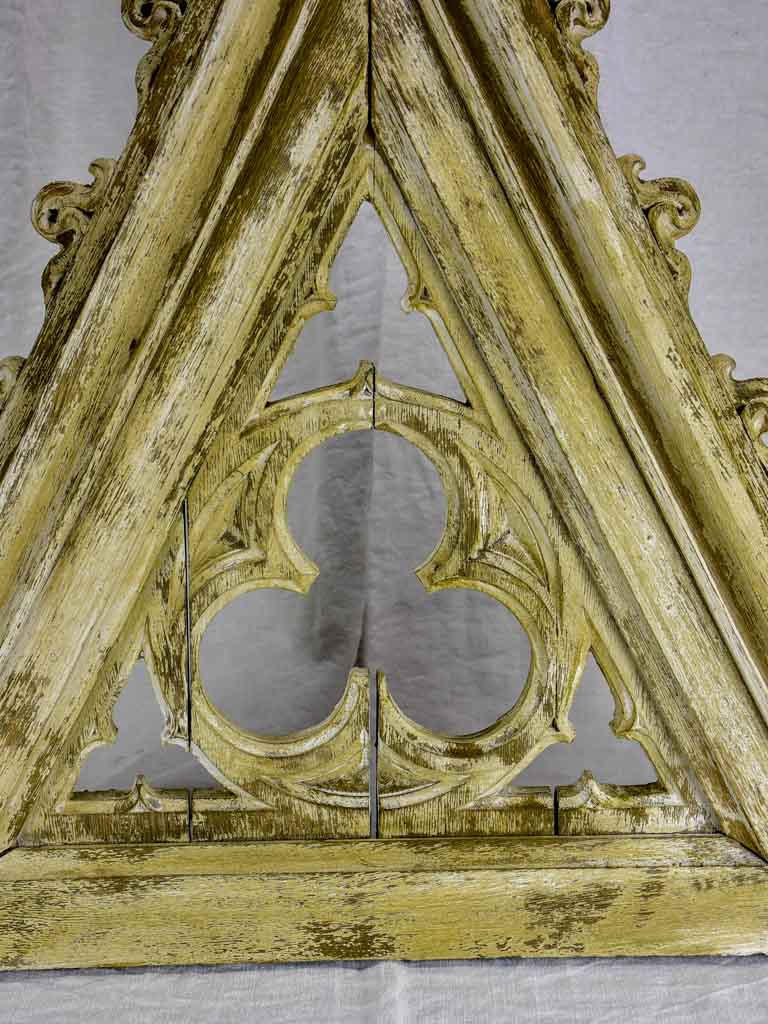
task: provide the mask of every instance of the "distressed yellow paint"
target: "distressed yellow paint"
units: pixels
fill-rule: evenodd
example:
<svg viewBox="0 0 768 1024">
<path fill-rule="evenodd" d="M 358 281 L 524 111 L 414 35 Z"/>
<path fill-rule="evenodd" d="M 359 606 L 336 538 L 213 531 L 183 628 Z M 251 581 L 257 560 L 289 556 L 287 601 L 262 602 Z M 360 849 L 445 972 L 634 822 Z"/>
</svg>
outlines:
<svg viewBox="0 0 768 1024">
<path fill-rule="evenodd" d="M 761 445 L 768 410 L 767 382 L 736 380 L 728 357 L 709 358 L 686 309 L 690 267 L 674 244 L 698 219 L 698 197 L 684 181 L 642 178 L 640 157 L 615 158 L 598 123 L 598 64 L 581 44 L 607 20 L 610 1 L 472 0 L 123 1 L 125 24 L 152 44 L 138 70 L 139 116 L 122 158 L 93 163 L 94 185 L 55 182 L 34 204 L 36 228 L 63 247 L 44 275 L 48 317 L 30 358 L 0 364 L 0 850 L 0 967 L 34 967 L 339 958 L 726 953 L 766 952 L 765 864 L 768 847 L 768 461 Z M 476 736 L 442 737 L 406 719 L 379 678 L 357 668 L 329 719 L 293 737 L 253 737 L 222 717 L 207 698 L 197 662 L 200 637 L 216 610 L 243 590 L 275 585 L 306 593 L 318 571 L 289 534 L 284 505 L 292 477 L 305 454 L 334 434 L 363 429 L 389 430 L 418 446 L 438 468 L 450 510 L 443 541 L 418 574 L 427 589 L 467 585 L 491 594 L 521 620 L 532 640 L 532 671 L 517 705 Z M 334 305 L 328 270 L 362 201 L 374 204 L 409 274 L 405 308 L 429 316 L 468 399 L 466 406 L 380 377 L 368 364 L 352 379 L 271 404 L 268 397 L 305 321 Z M 166 740 L 187 746 L 221 782 L 220 790 L 163 793 L 139 779 L 131 792 L 71 793 L 84 756 L 114 736 L 111 710 L 138 656 L 144 655 L 166 715 Z M 643 745 L 659 776 L 653 787 L 618 787 L 586 775 L 557 793 L 516 787 L 515 778 L 547 745 L 572 739 L 568 711 L 588 652 L 593 650 L 616 700 L 615 734 Z M 442 838 L 366 840 L 374 793 L 380 835 Z M 188 539 L 178 515 L 186 498 Z"/>
</svg>

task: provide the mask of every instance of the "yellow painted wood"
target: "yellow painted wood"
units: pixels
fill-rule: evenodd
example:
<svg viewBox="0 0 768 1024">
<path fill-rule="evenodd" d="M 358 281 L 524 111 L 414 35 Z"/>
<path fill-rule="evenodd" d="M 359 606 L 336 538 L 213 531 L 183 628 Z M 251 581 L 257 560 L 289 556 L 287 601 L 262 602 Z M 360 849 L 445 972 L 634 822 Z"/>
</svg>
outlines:
<svg viewBox="0 0 768 1024">
<path fill-rule="evenodd" d="M 707 832 L 711 824 L 701 809 L 683 803 L 676 795 L 657 783 L 636 786 L 601 784 L 587 770 L 575 785 L 558 787 L 556 796 L 557 822 L 556 831 L 558 835 L 631 834 L 650 832 L 659 833 Z"/>
<path fill-rule="evenodd" d="M 765 864 L 733 839 L 768 857 L 768 465 L 761 439 L 768 421 L 767 382 L 736 380 L 728 357 L 709 358 L 686 309 L 691 267 L 674 244 L 699 218 L 698 197 L 684 181 L 643 177 L 640 157 L 613 155 L 597 116 L 598 66 L 581 44 L 606 22 L 610 1 L 475 0 L 122 1 L 125 23 L 152 45 L 137 71 L 139 116 L 123 157 L 93 162 L 94 184 L 53 183 L 35 201 L 35 227 L 62 248 L 44 273 L 47 319 L 30 358 L 0 363 L 0 844 L 0 955 L 5 968 L 331 958 L 766 952 Z M 369 671 L 353 670 L 341 704 L 318 726 L 290 737 L 255 737 L 227 721 L 208 700 L 198 666 L 199 641 L 212 615 L 243 590 L 276 585 L 306 593 L 318 572 L 287 530 L 284 501 L 300 459 L 330 436 L 357 429 L 389 430 L 420 448 L 439 470 L 449 509 L 444 537 L 418 575 L 428 590 L 465 585 L 492 595 L 520 619 L 532 640 L 532 669 L 520 700 L 495 725 L 472 736 L 444 737 L 406 719 L 378 678 L 379 715 L 371 737 Z M 305 321 L 334 304 L 327 275 L 361 202 L 373 202 L 408 272 L 405 308 L 429 317 L 468 399 L 464 405 L 381 378 L 367 363 L 353 379 L 270 404 L 269 395 Z M 116 735 L 110 714 L 133 663 L 143 653 L 166 714 L 165 739 L 188 747 L 221 782 L 221 790 L 163 794 L 138 783 L 133 792 L 71 795 L 83 758 Z M 659 776 L 653 787 L 614 787 L 588 775 L 557 793 L 516 787 L 515 778 L 549 744 L 573 739 L 569 708 L 590 650 L 616 699 L 615 734 L 643 745 Z M 448 838 L 340 841 L 366 835 L 374 792 L 381 835 Z M 243 843 L 255 837 L 328 841 Z M 729 836 L 659 834 L 714 829 Z M 88 844 L 9 850 L 12 844 Z M 186 498 L 188 542 L 178 513 Z M 375 740 L 379 775 L 369 779 Z"/>
<path fill-rule="evenodd" d="M 749 954 L 768 950 L 768 870 L 763 863 L 723 837 L 378 841 L 207 845 L 12 851 L 0 861 L 0 967 L 13 968 L 354 959 L 476 958 L 500 956 Z"/>
<path fill-rule="evenodd" d="M 81 791 L 73 793 L 62 807 L 39 817 L 35 828 L 26 828 L 19 842 L 28 846 L 47 845 L 104 843 L 108 844 L 131 843 L 187 842 L 190 837 L 190 794 L 184 789 L 156 790 L 140 775 L 128 793 L 114 790 L 93 792 Z"/>
<path fill-rule="evenodd" d="M 708 452 L 698 435 L 695 476 L 705 467 L 722 475 L 725 457 L 732 475 L 744 451 L 744 430 L 730 449 L 720 414 L 707 411 L 720 392 L 708 382 L 714 372 L 703 348 L 697 356 L 695 383 L 688 377 L 684 410 L 679 403 L 680 379 L 671 385 L 685 312 L 675 281 L 615 158 L 603 151 L 604 177 L 621 177 L 622 191 L 601 192 L 583 153 L 598 131 L 594 111 L 581 89 L 565 82 L 556 29 L 545 3 L 460 5 L 449 12 L 436 1 L 417 5 L 381 0 L 373 8 L 373 125 L 379 154 L 390 166 L 540 472 L 568 532 L 580 552 L 636 665 L 642 666 L 643 684 L 692 767 L 724 831 L 768 851 L 768 773 L 765 699 L 749 682 L 746 646 L 761 648 L 760 634 L 747 629 L 735 643 L 731 615 L 744 599 L 754 608 L 753 596 L 720 589 L 720 572 L 701 573 L 711 523 L 695 532 L 691 521 L 712 501 L 724 511 L 734 496 L 724 479 L 694 482 L 685 470 L 688 509 L 680 510 L 676 466 L 690 463 L 681 451 L 673 466 L 658 447 L 657 422 L 682 421 L 700 392 L 696 416 L 707 416 Z M 618 380 L 615 364 L 636 357 L 640 336 L 667 361 L 666 383 L 651 387 L 643 408 L 638 408 L 638 384 L 643 368 Z M 766 504 L 753 504 L 740 489 L 738 521 L 753 522 L 748 547 L 767 531 Z M 631 289 L 637 332 L 611 320 L 606 310 L 622 288 Z M 574 210 L 603 247 L 572 239 Z M 746 490 L 761 465 L 753 449 Z M 568 202 L 563 201 L 563 178 L 568 182 Z"/>
<path fill-rule="evenodd" d="M 177 518 L 181 502 L 246 360 L 283 298 L 282 278 L 304 258 L 314 227 L 367 120 L 367 3 L 357 2 L 246 5 L 238 0 L 222 0 L 207 35 L 176 66 L 176 75 L 189 81 L 171 110 L 131 208 L 123 216 L 74 326 L 48 343 L 39 341 L 4 409 L 1 445 L 5 470 L 0 481 L 0 625 L 5 642 L 0 660 L 0 848 L 14 841 L 53 768 Z M 123 180 L 118 167 L 101 214 L 107 220 Z M 75 275 L 96 227 L 89 228 L 71 271 Z M 249 302 L 232 286 L 239 276 L 249 278 Z M 328 71 L 325 90 L 317 90 L 317 68 Z M 151 99 L 139 118 L 158 116 Z M 68 276 L 61 289 L 76 289 Z"/>
</svg>

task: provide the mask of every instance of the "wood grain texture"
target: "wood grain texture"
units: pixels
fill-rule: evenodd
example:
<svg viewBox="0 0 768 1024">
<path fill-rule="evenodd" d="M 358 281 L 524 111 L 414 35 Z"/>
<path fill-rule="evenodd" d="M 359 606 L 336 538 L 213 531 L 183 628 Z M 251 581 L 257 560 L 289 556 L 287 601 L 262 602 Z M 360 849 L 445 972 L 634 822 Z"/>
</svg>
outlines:
<svg viewBox="0 0 768 1024">
<path fill-rule="evenodd" d="M 259 345 L 258 328 L 267 325 L 282 293 L 283 274 L 301 260 L 315 223 L 366 123 L 367 27 L 363 3 L 293 5 L 278 18 L 278 4 L 254 5 L 225 1 L 183 100 L 174 108 L 161 150 L 99 274 L 111 292 L 119 281 L 121 298 L 89 292 L 88 304 L 105 324 L 68 337 L 44 400 L 32 413 L 46 440 L 34 443 L 37 427 L 26 427 L 25 441 L 0 482 L 0 549 L 3 553 L 1 590 L 4 644 L 0 656 L 0 846 L 7 846 L 18 833 L 66 740 L 167 538 L 188 485 L 219 422 L 247 347 Z M 16 419 L 22 399 L 16 388 L 3 413 L 4 420 Z M 47 534 L 50 520 L 57 525 L 46 544 L 29 544 L 29 531 Z M 232 283 L 244 273 L 251 282 L 247 303 Z M 327 69 L 326 90 L 316 91 L 316 67 Z M 86 365 L 77 373 L 72 345 Z M 28 582 L 13 591 L 17 570 Z M 281 121 L 267 116 L 275 107 L 285 115 Z"/>
<path fill-rule="evenodd" d="M 352 380 L 270 404 L 255 372 L 245 377 L 224 424 L 190 490 L 191 700 L 187 700 L 184 530 L 175 528 L 153 585 L 139 604 L 146 621 L 145 655 L 166 716 L 165 739 L 189 748 L 227 789 L 192 795 L 192 837 L 197 840 L 366 835 L 370 810 L 367 676 L 359 673 L 330 719 L 293 737 L 262 737 L 242 731 L 209 701 L 199 667 L 199 645 L 208 623 L 229 602 L 247 590 L 280 587 L 306 593 L 319 571 L 294 542 L 286 521 L 286 497 L 301 460 L 336 433 L 373 428 L 396 434 L 419 447 L 435 466 L 445 489 L 449 517 L 442 540 L 426 564 L 415 570 L 427 591 L 468 586 L 497 598 L 526 628 L 534 654 L 530 675 L 519 701 L 491 727 L 473 736 L 443 737 L 406 719 L 379 678 L 378 835 L 554 834 L 559 824 L 551 791 L 516 787 L 515 777 L 550 744 L 574 739 L 567 715 L 590 648 L 596 651 L 616 700 L 615 733 L 643 745 L 661 780 L 650 794 L 636 788 L 611 787 L 623 813 L 611 823 L 600 803 L 585 799 L 568 819 L 573 832 L 613 831 L 621 819 L 632 832 L 704 831 L 715 826 L 701 791 L 644 688 L 643 681 L 593 590 L 522 438 L 494 399 L 493 386 L 477 359 L 472 342 L 387 167 L 366 141 L 357 153 L 317 235 L 313 276 L 294 290 L 304 300 L 276 337 L 280 362 L 287 357 L 305 320 L 335 303 L 327 282 L 330 265 L 362 201 L 370 201 L 379 213 L 409 275 L 405 307 L 428 315 L 472 403 L 467 405 L 384 380 L 366 363 Z M 135 655 L 135 615 L 120 645 L 124 676 Z M 116 669 L 97 691 L 103 714 L 115 698 Z M 114 737 L 103 729 L 82 734 L 83 751 Z M 46 826 L 30 821 L 23 840 L 41 842 Z"/>
<path fill-rule="evenodd" d="M 594 172 L 577 153 L 582 133 L 596 130 L 595 113 L 564 84 L 562 49 L 544 3 L 455 5 L 449 10 L 430 0 L 418 5 L 382 0 L 374 8 L 373 109 L 377 148 L 390 167 L 542 475 L 559 512 L 669 728 L 683 748 L 724 830 L 760 847 L 765 826 L 766 721 L 754 701 L 764 699 L 743 685 L 746 662 L 722 632 L 735 606 L 733 598 L 718 590 L 711 572 L 704 581 L 695 560 L 705 557 L 703 540 L 691 560 L 691 508 L 684 509 L 686 544 L 681 542 L 677 473 L 658 450 L 652 398 L 639 417 L 636 379 L 617 378 L 615 367 L 642 332 L 615 328 L 605 309 L 608 291 L 636 284 L 625 263 L 607 265 L 618 244 L 637 249 L 650 230 L 639 207 L 625 216 L 626 198 L 605 215 Z M 653 267 L 664 261 L 665 299 L 635 295 L 634 318 L 650 317 L 668 339 L 685 314 L 668 268 L 653 239 Z M 599 253 L 566 245 L 564 224 L 571 230 L 575 209 L 593 233 L 614 232 Z M 669 381 L 655 391 L 659 421 L 669 422 L 668 405 L 682 416 Z M 724 478 L 698 491 L 686 477 L 688 501 L 698 492 L 703 507 L 717 491 L 728 504 Z M 744 517 L 763 518 L 747 545 L 765 530 L 764 508 L 742 504 Z M 613 156 L 603 155 L 623 181 L 624 198 L 630 189 Z M 714 439 L 701 462 L 713 466 Z M 637 274 L 637 288 L 646 288 L 647 268 Z M 725 442 L 720 440 L 717 473 L 722 472 Z M 563 173 L 570 191 L 566 210 L 562 195 Z M 681 462 L 702 446 L 700 434 Z M 697 385 L 688 384 L 687 409 Z M 752 451 L 752 478 L 759 465 Z M 721 430 L 714 418 L 707 429 Z M 651 344 L 658 353 L 660 333 Z"/>
<path fill-rule="evenodd" d="M 449 516 L 441 543 L 425 565 L 414 568 L 427 591 L 466 586 L 493 595 L 524 623 L 535 652 L 530 676 L 518 703 L 494 725 L 473 737 L 443 737 L 408 720 L 395 705 L 382 677 L 379 682 L 378 829 L 381 836 L 453 834 L 553 834 L 557 826 L 552 793 L 516 787 L 513 779 L 549 744 L 574 738 L 567 714 L 590 646 L 599 647 L 617 701 L 616 734 L 643 743 L 661 779 L 652 801 L 630 790 L 622 803 L 635 831 L 669 831 L 674 817 L 678 829 L 710 829 L 714 822 L 662 723 L 643 695 L 642 681 L 586 584 L 586 575 L 518 433 L 494 403 L 493 390 L 474 353 L 472 343 L 386 166 L 366 141 L 355 158 L 319 233 L 314 276 L 295 289 L 305 299 L 278 337 L 279 362 L 286 358 L 305 320 L 335 303 L 328 287 L 328 269 L 362 201 L 372 202 L 383 220 L 409 276 L 405 307 L 428 315 L 471 400 L 472 407 L 386 380 L 364 363 L 354 379 L 265 405 L 267 390 L 254 375 L 246 378 L 189 494 L 192 649 L 191 722 L 188 718 L 182 538 L 179 530 L 159 572 L 156 591 L 164 597 L 148 610 L 147 656 L 166 710 L 166 739 L 190 747 L 227 789 L 193 796 L 193 834 L 198 840 L 359 835 L 367 828 L 367 703 L 338 734 L 332 719 L 296 737 L 267 738 L 246 733 L 221 715 L 207 696 L 199 665 L 199 645 L 208 623 L 229 602 L 247 590 L 280 587 L 306 593 L 319 571 L 292 539 L 286 520 L 286 497 L 301 460 L 335 434 L 362 429 L 387 430 L 416 445 L 434 463 L 445 488 Z M 595 809 L 585 805 L 579 818 L 584 832 Z"/>
<path fill-rule="evenodd" d="M 94 792 L 82 791 L 74 792 L 61 808 L 40 816 L 36 822 L 36 829 L 26 828 L 20 839 L 20 844 L 26 846 L 101 843 L 105 844 L 134 843 L 187 842 L 190 837 L 190 794 L 184 789 L 158 790 L 147 783 L 143 776 L 138 776 L 131 790 L 127 792 L 114 790 Z"/>
<path fill-rule="evenodd" d="M 673 244 L 698 219 L 699 201 L 685 182 L 640 179 L 640 158 L 615 159 L 596 114 L 598 67 L 582 43 L 607 20 L 610 0 L 470 0 L 122 1 L 125 23 L 152 44 L 137 73 L 140 114 L 123 157 L 99 164 L 94 186 L 49 185 L 34 207 L 39 230 L 64 247 L 46 274 L 47 321 L 30 357 L 0 366 L 0 845 L 59 843 L 47 850 L 13 849 L 0 858 L 0 962 L 9 967 L 400 957 L 750 953 L 768 951 L 765 864 L 731 839 L 768 856 L 768 463 L 761 440 L 768 420 L 766 381 L 737 381 L 727 357 L 710 359 L 687 312 L 688 264 Z M 227 720 L 208 699 L 199 666 L 199 641 L 213 615 L 241 592 L 266 586 L 307 592 L 318 571 L 289 534 L 284 507 L 293 473 L 312 448 L 341 432 L 384 429 L 414 444 L 437 466 L 449 510 L 443 539 L 418 574 L 427 591 L 460 585 L 489 593 L 520 620 L 532 640 L 532 670 L 518 703 L 489 728 L 471 736 L 440 736 L 405 718 L 379 677 L 377 737 L 369 735 L 370 673 L 355 668 L 339 706 L 314 728 L 290 737 L 254 737 Z M 468 399 L 465 405 L 382 378 L 366 363 L 353 379 L 270 404 L 269 396 L 306 320 L 333 305 L 329 268 L 362 201 L 374 204 L 408 273 L 404 308 L 429 317 Z M 222 783 L 222 790 L 160 793 L 138 780 L 133 791 L 71 795 L 84 756 L 115 735 L 111 711 L 134 662 L 143 654 L 166 715 L 165 739 L 190 748 Z M 574 738 L 568 711 L 591 650 L 615 698 L 615 735 L 642 744 L 659 777 L 653 786 L 619 787 L 587 775 L 555 793 L 516 787 L 515 778 L 549 744 Z M 249 843 L 241 840 L 365 835 L 374 792 L 382 834 L 443 839 Z M 543 833 L 538 838 L 466 838 L 467 834 Z M 369 789 L 373 740 L 378 739 L 378 777 Z M 720 829 L 732 838 L 676 834 Z"/>
<path fill-rule="evenodd" d="M 647 832 L 677 834 L 687 832 L 706 832 L 711 825 L 705 812 L 681 801 L 678 795 L 657 783 L 634 786 L 619 786 L 597 782 L 591 772 L 586 771 L 575 785 L 558 787 L 556 793 L 557 835 L 589 835 L 597 833 L 620 834 L 633 834 Z"/>
<path fill-rule="evenodd" d="M 194 963 L 367 959 L 468 958 L 502 956 L 751 954 L 768 950 L 768 872 L 763 863 L 722 837 L 648 838 L 377 841 L 216 845 L 11 851 L 0 862 L 0 964 L 4 969 Z"/>
<path fill-rule="evenodd" d="M 549 277 L 558 293 L 583 353 L 614 416 L 685 557 L 687 565 L 762 715 L 766 717 L 764 618 L 768 600 L 765 566 L 768 483 L 732 407 L 728 409 L 704 346 L 677 291 L 645 217 L 633 197 L 592 106 L 563 76 L 567 66 L 543 2 L 528 0 L 519 5 L 461 5 L 460 31 L 468 41 L 453 48 L 472 52 L 469 69 L 453 79 L 467 102 L 486 149 L 510 196 L 524 183 L 525 193 L 519 209 L 533 242 L 546 257 Z M 509 176 L 509 157 L 517 152 L 517 175 Z M 527 137 L 531 142 L 522 151 L 517 143 Z"/>
</svg>

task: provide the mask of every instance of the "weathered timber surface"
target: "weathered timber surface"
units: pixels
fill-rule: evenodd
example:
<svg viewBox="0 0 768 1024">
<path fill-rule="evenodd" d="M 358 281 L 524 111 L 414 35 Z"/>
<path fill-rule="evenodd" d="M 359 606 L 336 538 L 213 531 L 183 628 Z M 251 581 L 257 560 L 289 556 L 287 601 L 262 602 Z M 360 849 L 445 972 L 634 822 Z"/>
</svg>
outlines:
<svg viewBox="0 0 768 1024">
<path fill-rule="evenodd" d="M 299 960 L 463 958 L 511 956 L 748 954 L 768 951 L 768 867 L 725 837 L 644 838 L 379 841 L 192 845 L 183 847 L 80 848 L 12 851 L 0 861 L 0 964 L 4 969 Z"/>
<path fill-rule="evenodd" d="M 573 222 L 557 192 L 566 174 L 569 206 L 597 230 L 609 222 L 613 232 L 632 195 L 619 167 L 621 204 L 607 217 L 591 171 L 573 172 L 568 157 L 578 149 L 573 135 L 595 130 L 594 112 L 583 91 L 575 99 L 553 67 L 556 36 L 546 4 L 456 6 L 451 12 L 428 0 L 420 7 L 397 0 L 379 0 L 373 11 L 373 124 L 379 153 L 389 165 L 508 408 L 528 446 L 562 518 L 636 663 L 642 666 L 643 681 L 695 771 L 724 832 L 768 851 L 768 730 L 759 688 L 745 686 L 743 652 L 727 635 L 725 619 L 737 605 L 727 587 L 716 600 L 713 573 L 703 582 L 680 534 L 692 539 L 693 501 L 718 503 L 723 515 L 733 498 L 722 436 L 700 460 L 713 470 L 710 486 L 688 490 L 685 510 L 678 505 L 684 485 L 658 455 L 658 423 L 682 416 L 668 381 L 648 400 L 645 423 L 632 411 L 639 392 L 630 378 L 607 382 L 605 366 L 616 367 L 616 351 L 632 348 L 640 334 L 614 328 L 589 293 L 591 288 L 613 289 L 631 264 L 616 256 L 617 239 L 604 249 L 614 260 L 609 266 L 590 251 L 565 247 L 565 225 Z M 686 315 L 663 255 L 656 249 L 658 268 L 630 274 L 639 322 L 645 337 L 656 329 L 674 368 L 678 364 L 679 322 Z M 752 523 L 749 545 L 766 532 L 765 512 L 740 491 L 738 518 Z M 625 218 L 621 244 L 636 251 L 649 227 L 635 202 L 635 213 Z M 703 400 L 697 402 L 712 434 L 722 429 Z M 603 367 L 598 373 L 585 354 L 587 344 L 602 353 Z M 656 449 L 655 478 L 637 453 Z M 752 450 L 748 486 L 755 484 L 759 462 Z M 611 397 L 615 386 L 628 411 L 621 416 Z M 667 291 L 649 293 L 645 273 Z M 763 632 L 748 631 L 752 647 L 762 643 Z M 706 541 L 700 536 L 697 557 L 708 559 Z M 493 96 L 488 80 L 505 91 Z M 565 115 L 566 101 L 580 112 Z M 561 210 L 556 224 L 547 210 Z M 489 25 L 502 35 L 494 43 Z M 531 89 L 542 99 L 531 105 Z"/>
<path fill-rule="evenodd" d="M 97 674 L 162 549 L 190 481 L 219 422 L 246 349 L 255 344 L 280 299 L 287 270 L 301 259 L 315 225 L 366 125 L 367 20 L 364 2 L 248 4 L 225 0 L 183 99 L 174 108 L 160 149 L 142 182 L 143 195 L 123 222 L 66 346 L 68 355 L 55 362 L 22 443 L 0 480 L 0 538 L 3 647 L 0 651 L 0 847 L 6 847 L 18 833 L 91 690 Z M 8 438 L 17 429 L 13 395 L 3 417 Z M 239 277 L 248 279 L 248 296 L 232 285 Z M 83 323 L 89 309 L 99 325 Z M 317 74 L 324 75 L 325 89 L 317 90 Z"/>
<path fill-rule="evenodd" d="M 0 860 L 0 965 L 6 968 L 356 958 L 753 953 L 768 950 L 766 865 L 733 840 L 768 855 L 768 457 L 760 446 L 768 415 L 766 381 L 734 381 L 728 357 L 709 358 L 686 309 L 691 266 L 674 245 L 698 220 L 699 198 L 685 181 L 641 178 L 641 157 L 614 158 L 597 117 L 598 66 L 581 44 L 606 22 L 610 1 L 480 0 L 217 0 L 211 3 L 122 0 L 125 23 L 154 45 L 138 69 L 140 115 L 123 158 L 94 162 L 96 184 L 53 183 L 34 205 L 38 230 L 63 247 L 46 272 L 47 321 L 30 358 L 0 366 L 0 851 L 16 842 L 61 844 L 44 850 L 11 849 Z M 287 531 L 284 498 L 300 459 L 329 436 L 352 429 L 390 430 L 418 446 L 439 469 L 449 507 L 444 538 L 418 575 L 427 590 L 466 585 L 496 596 L 532 637 L 532 669 L 519 702 L 489 728 L 470 736 L 440 736 L 405 718 L 379 677 L 377 816 L 383 836 L 454 835 L 446 839 L 247 843 L 241 840 L 365 835 L 370 809 L 369 673 L 354 669 L 341 704 L 317 727 L 289 737 L 253 737 L 218 715 L 206 696 L 196 651 L 209 619 L 239 591 L 278 584 L 305 593 L 317 572 Z M 270 391 L 306 319 L 333 306 L 327 272 L 361 201 L 374 203 L 408 272 L 407 308 L 426 313 L 469 399 L 463 405 L 380 378 L 367 363 L 353 380 L 269 405 Z M 187 746 L 229 789 L 191 793 L 155 791 L 140 778 L 132 791 L 69 795 L 83 755 L 115 735 L 110 714 L 130 667 L 143 652 L 166 714 L 166 739 Z M 610 786 L 588 775 L 557 793 L 515 787 L 515 778 L 547 745 L 573 738 L 568 708 L 591 649 L 616 700 L 615 734 L 642 743 L 659 776 L 651 787 Z M 580 834 L 491 840 L 493 834 L 553 832 Z M 186 497 L 189 547 L 177 513 Z M 671 835 L 580 836 L 615 831 Z M 677 835 L 720 828 L 728 835 Z"/>
</svg>

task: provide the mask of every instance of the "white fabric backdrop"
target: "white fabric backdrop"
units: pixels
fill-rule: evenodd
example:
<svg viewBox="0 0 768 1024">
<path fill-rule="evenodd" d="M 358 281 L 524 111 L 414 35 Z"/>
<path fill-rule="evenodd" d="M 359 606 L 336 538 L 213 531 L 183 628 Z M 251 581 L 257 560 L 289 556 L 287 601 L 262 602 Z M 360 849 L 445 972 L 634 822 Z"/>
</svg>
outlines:
<svg viewBox="0 0 768 1024">
<path fill-rule="evenodd" d="M 412 717 L 455 733 L 485 726 L 514 701 L 525 676 L 529 646 L 510 615 L 489 598 L 461 591 L 427 597 L 411 573 L 438 540 L 444 504 L 436 473 L 420 454 L 398 438 L 350 435 L 317 451 L 300 469 L 290 502 L 291 526 L 323 571 L 309 597 L 263 592 L 239 599 L 216 619 L 203 640 L 202 665 L 207 686 L 223 710 L 251 729 L 278 732 L 311 724 L 329 712 L 353 663 L 385 669 L 397 698 Z M 643 152 L 651 176 L 680 174 L 695 182 L 705 206 L 701 224 L 684 246 L 695 263 L 692 309 L 710 349 L 735 354 L 740 376 L 766 374 L 762 313 L 768 207 L 760 201 L 768 164 L 765 126 L 768 7 L 741 0 L 624 0 L 616 5 L 609 26 L 594 43 L 604 69 L 600 109 L 617 152 Z M 295 1021 L 320 1012 L 328 1020 L 511 1020 L 722 1019 L 726 1002 L 731 1020 L 765 1020 L 768 992 L 764 962 L 754 961 L 513 963 L 411 966 L 268 968 L 235 970 L 27 976 L 0 980 L 0 1019 L 32 1020 L 55 1011 L 57 1020 L 77 1019 L 87 1012 L 128 1020 L 227 1020 L 246 1015 Z M 63 11 L 59 0 L 0 0 L 0 312 L 0 355 L 27 353 L 43 319 L 38 275 L 54 251 L 29 226 L 28 207 L 38 187 L 57 178 L 85 181 L 91 159 L 120 153 L 135 113 L 132 74 L 144 46 L 121 27 L 118 0 L 82 0 Z M 349 377 L 362 357 L 373 359 L 384 375 L 453 395 L 458 387 L 425 319 L 399 311 L 405 276 L 374 215 L 363 210 L 332 272 L 339 308 L 308 325 L 277 389 L 281 395 Z M 120 737 L 114 748 L 94 754 L 85 767 L 80 786 L 126 786 L 140 770 L 158 785 L 207 784 L 207 775 L 179 749 L 159 747 L 161 718 L 140 665 L 116 708 Z M 567 784 L 588 766 L 606 781 L 641 782 L 653 776 L 640 750 L 613 737 L 608 727 L 613 705 L 597 672 L 590 669 L 574 704 L 575 744 L 548 751 L 524 776 L 529 784 Z"/>
</svg>

